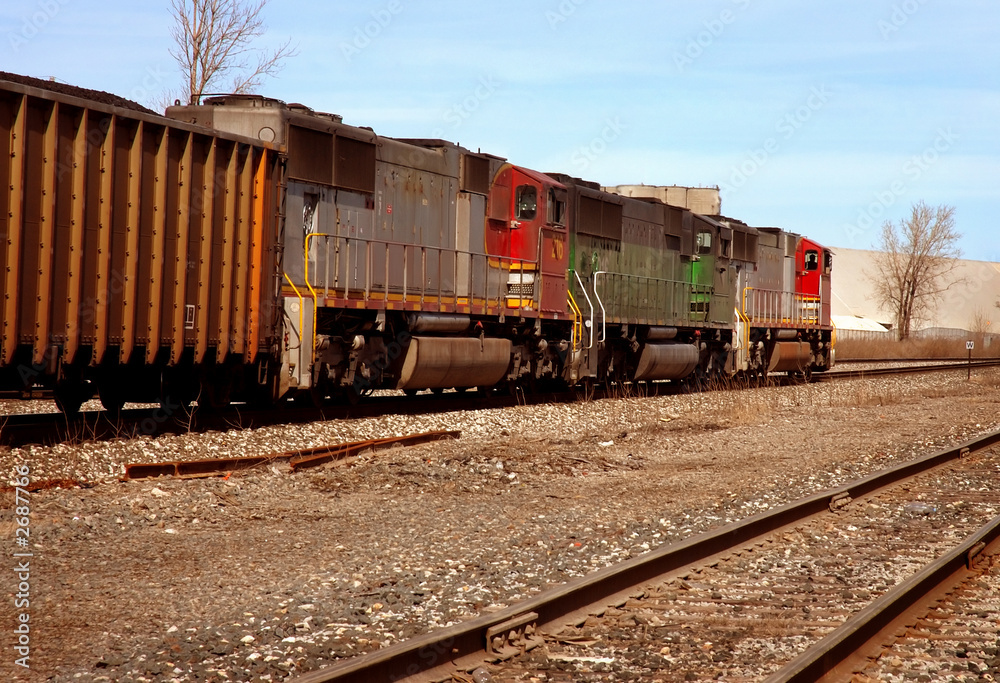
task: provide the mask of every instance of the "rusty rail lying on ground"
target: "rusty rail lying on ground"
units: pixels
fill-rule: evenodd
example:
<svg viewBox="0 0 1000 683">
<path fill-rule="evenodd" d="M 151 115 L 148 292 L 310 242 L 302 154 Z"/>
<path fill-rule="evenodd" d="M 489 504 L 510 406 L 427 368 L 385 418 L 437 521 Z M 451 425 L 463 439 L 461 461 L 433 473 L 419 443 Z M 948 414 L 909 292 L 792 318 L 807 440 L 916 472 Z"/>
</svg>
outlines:
<svg viewBox="0 0 1000 683">
<path fill-rule="evenodd" d="M 435 431 L 426 433 L 378 439 L 258 456 L 252 456 L 126 465 L 124 479 L 128 480 L 172 476 L 192 478 L 196 477 L 217 476 L 225 473 L 243 470 L 278 460 L 287 460 L 292 471 L 320 465 L 335 460 L 346 458 L 368 450 L 375 451 L 395 446 L 407 446 L 460 437 L 461 431 Z"/>
</svg>

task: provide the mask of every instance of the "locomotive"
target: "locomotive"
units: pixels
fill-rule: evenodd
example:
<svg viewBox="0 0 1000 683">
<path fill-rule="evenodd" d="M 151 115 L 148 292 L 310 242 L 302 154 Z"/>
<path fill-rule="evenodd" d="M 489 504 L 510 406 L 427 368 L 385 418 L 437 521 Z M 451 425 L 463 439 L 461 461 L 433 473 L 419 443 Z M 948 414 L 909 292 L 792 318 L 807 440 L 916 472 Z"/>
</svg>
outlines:
<svg viewBox="0 0 1000 683">
<path fill-rule="evenodd" d="M 391 139 L 343 122 L 342 117 L 256 95 L 218 96 L 194 105 L 168 107 L 165 117 L 96 100 L 81 92 L 53 92 L 43 83 L 0 81 L 0 223 L 1 389 L 29 397 L 37 387 L 50 387 L 61 410 L 73 412 L 95 393 L 109 411 L 135 400 L 219 408 L 234 400 L 271 404 L 292 397 L 354 401 L 373 390 L 535 390 L 541 386 L 702 380 L 779 372 L 803 375 L 831 368 L 834 359 L 830 304 L 831 251 L 801 235 L 671 205 L 656 186 L 605 187 L 564 174 L 538 172 L 440 139 Z"/>
</svg>

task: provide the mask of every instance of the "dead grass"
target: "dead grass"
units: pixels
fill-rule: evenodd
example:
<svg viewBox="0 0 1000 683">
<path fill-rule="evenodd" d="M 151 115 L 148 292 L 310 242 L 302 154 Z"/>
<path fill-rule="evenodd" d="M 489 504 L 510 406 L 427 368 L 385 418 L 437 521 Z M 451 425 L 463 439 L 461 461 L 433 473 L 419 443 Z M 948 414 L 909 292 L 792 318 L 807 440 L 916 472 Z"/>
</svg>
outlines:
<svg viewBox="0 0 1000 683">
<path fill-rule="evenodd" d="M 883 406 L 899 404 L 908 398 L 906 394 L 891 385 L 878 382 L 861 381 L 857 382 L 849 382 L 837 388 L 830 400 L 831 407 L 862 407 Z"/>
<path fill-rule="evenodd" d="M 992 389 L 1000 388 L 1000 369 L 992 368 L 988 369 L 974 370 L 971 382 L 985 388 Z"/>
<path fill-rule="evenodd" d="M 870 339 L 853 339 L 849 337 L 837 339 L 836 354 L 838 360 L 936 358 L 960 358 L 967 357 L 964 338 L 912 338 L 902 341 Z M 973 358 L 985 358 L 996 357 L 998 351 L 994 348 L 985 349 L 981 339 L 976 341 Z"/>
<path fill-rule="evenodd" d="M 773 396 L 768 396 L 762 392 L 752 394 L 745 392 L 740 392 L 735 403 L 726 414 L 727 421 L 733 426 L 749 426 L 761 424 L 770 420 L 780 408 Z"/>
</svg>

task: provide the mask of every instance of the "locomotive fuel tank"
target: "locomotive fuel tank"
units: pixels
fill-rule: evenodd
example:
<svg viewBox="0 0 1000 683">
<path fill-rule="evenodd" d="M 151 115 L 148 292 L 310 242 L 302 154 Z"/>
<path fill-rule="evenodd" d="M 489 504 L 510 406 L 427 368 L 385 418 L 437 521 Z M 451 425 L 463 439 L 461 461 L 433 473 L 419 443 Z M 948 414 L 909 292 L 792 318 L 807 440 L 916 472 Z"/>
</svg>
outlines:
<svg viewBox="0 0 1000 683">
<path fill-rule="evenodd" d="M 512 345 L 509 339 L 487 338 L 456 338 L 412 337 L 408 346 L 396 389 L 418 389 L 480 386 L 491 387 L 505 377 L 510 363 Z"/>
<path fill-rule="evenodd" d="M 768 372 L 802 372 L 810 368 L 813 362 L 813 356 L 809 342 L 779 342 L 776 343 L 769 362 Z"/>
<path fill-rule="evenodd" d="M 698 364 L 700 356 L 698 347 L 691 344 L 646 344 L 641 352 L 634 376 L 634 381 L 669 380 L 682 379 L 694 371 Z"/>
</svg>

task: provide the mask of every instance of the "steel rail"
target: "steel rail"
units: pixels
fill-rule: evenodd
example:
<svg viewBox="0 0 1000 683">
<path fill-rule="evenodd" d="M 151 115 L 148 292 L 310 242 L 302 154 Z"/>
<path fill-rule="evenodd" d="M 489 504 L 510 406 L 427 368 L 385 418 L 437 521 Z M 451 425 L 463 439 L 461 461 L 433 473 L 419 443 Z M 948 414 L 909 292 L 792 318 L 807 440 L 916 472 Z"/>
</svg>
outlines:
<svg viewBox="0 0 1000 683">
<path fill-rule="evenodd" d="M 150 463 L 126 464 L 124 479 L 131 480 L 169 476 L 189 478 L 211 476 L 248 469 L 278 460 L 287 460 L 292 472 L 321 465 L 334 460 L 343 459 L 369 450 L 376 451 L 395 446 L 410 446 L 440 440 L 458 438 L 460 431 L 436 431 L 424 433 L 390 437 L 263 455 Z"/>
<path fill-rule="evenodd" d="M 887 363 L 912 363 L 917 362 L 940 363 L 968 363 L 968 357 L 963 356 L 961 357 L 920 357 L 911 358 L 901 357 L 891 358 L 887 357 L 877 358 L 836 358 L 836 364 Z M 992 358 L 979 356 L 972 358 L 972 362 L 996 360 Z"/>
<path fill-rule="evenodd" d="M 386 396 L 354 406 L 332 404 L 317 408 L 288 407 L 262 410 L 236 404 L 227 410 L 207 411 L 187 407 L 170 411 L 159 407 L 131 408 L 114 415 L 104 410 L 87 411 L 74 415 L 44 413 L 0 415 L 0 445 L 17 446 L 33 443 L 48 445 L 61 442 L 115 439 L 134 434 L 152 436 L 168 433 L 179 434 L 270 425 L 295 424 L 338 419 L 382 416 L 390 414 L 424 414 L 576 401 L 579 395 L 572 390 L 557 394 L 548 392 L 514 396 L 471 397 L 467 394 L 446 394 L 442 396 L 422 396 L 416 401 L 400 396 Z M 945 365 L 813 373 L 811 379 L 816 382 L 925 372 L 967 370 L 967 363 Z M 681 384 L 674 382 L 655 382 L 652 389 L 659 395 L 683 390 Z M 973 361 L 972 367 L 978 369 L 1000 365 L 1000 360 Z M 775 375 L 768 380 L 775 383 L 802 381 Z M 594 398 L 615 397 L 614 391 L 603 394 L 598 390 Z"/>
<path fill-rule="evenodd" d="M 1000 366 L 1000 360 L 992 359 L 990 360 L 973 360 L 971 364 L 967 362 L 954 362 L 946 364 L 918 366 L 910 366 L 887 368 L 876 368 L 864 370 L 856 370 L 832 371 L 824 373 L 813 373 L 811 378 L 815 381 L 831 381 L 839 379 L 912 374 L 923 372 L 931 372 L 965 370 L 970 367 L 976 369 Z"/>
<path fill-rule="evenodd" d="M 295 679 L 295 683 L 361 683 L 369 681 L 408 681 L 412 683 L 445 680 L 457 669 L 471 670 L 489 659 L 501 659 L 537 645 L 541 630 L 584 618 L 590 610 L 622 600 L 644 583 L 665 578 L 759 540 L 781 529 L 802 523 L 809 519 L 963 457 L 972 452 L 1000 442 L 999 431 L 946 450 L 891 468 L 837 488 L 818 493 L 776 509 L 647 553 L 626 562 L 603 569 L 496 612 L 308 673 Z"/>
<path fill-rule="evenodd" d="M 974 565 L 984 557 L 1000 553 L 1000 518 L 999 516 L 966 539 L 951 552 L 940 558 L 869 605 L 767 679 L 765 683 L 811 683 L 817 681 L 847 680 L 871 658 L 877 655 L 929 611 L 954 588 L 977 574 Z"/>
</svg>

